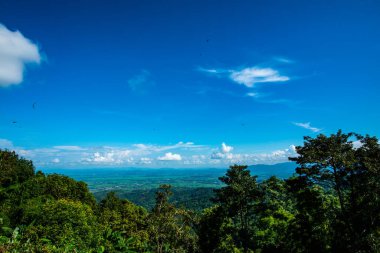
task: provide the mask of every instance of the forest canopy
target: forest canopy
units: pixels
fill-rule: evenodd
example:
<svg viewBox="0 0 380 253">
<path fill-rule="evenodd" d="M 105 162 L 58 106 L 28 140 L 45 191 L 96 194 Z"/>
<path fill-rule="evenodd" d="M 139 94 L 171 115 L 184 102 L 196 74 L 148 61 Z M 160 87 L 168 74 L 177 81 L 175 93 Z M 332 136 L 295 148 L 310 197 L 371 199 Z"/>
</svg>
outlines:
<svg viewBox="0 0 380 253">
<path fill-rule="evenodd" d="M 20 157 L 13 151 L 0 150 L 0 252 L 206 252 L 380 252 L 380 147 L 377 137 L 339 131 L 328 136 L 321 134 L 314 138 L 305 136 L 303 145 L 296 147 L 297 155 L 288 159 L 298 164 L 294 176 L 284 180 L 274 177 L 261 181 L 257 180 L 254 166 L 234 165 L 227 170 L 225 176 L 218 178 L 224 185 L 215 191 L 211 200 L 211 206 L 200 211 L 193 211 L 174 204 L 171 199 L 173 191 L 170 185 L 162 185 L 157 189 L 152 209 L 148 210 L 110 192 L 98 203 L 85 183 L 57 174 L 48 175 L 36 170 L 32 162 Z"/>
</svg>

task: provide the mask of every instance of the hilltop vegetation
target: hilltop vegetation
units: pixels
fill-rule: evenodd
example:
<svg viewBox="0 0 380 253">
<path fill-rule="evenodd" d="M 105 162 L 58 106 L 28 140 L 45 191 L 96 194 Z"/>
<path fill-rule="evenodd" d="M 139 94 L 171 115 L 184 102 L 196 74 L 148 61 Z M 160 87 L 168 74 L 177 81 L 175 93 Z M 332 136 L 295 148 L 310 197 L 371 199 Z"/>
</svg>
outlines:
<svg viewBox="0 0 380 253">
<path fill-rule="evenodd" d="M 182 207 L 191 210 L 196 211 L 200 211 L 204 209 L 213 205 L 211 200 L 214 196 L 214 188 L 209 188 L 201 187 L 203 188 L 177 187 L 173 187 L 171 190 L 173 194 L 170 199 L 171 203 L 178 207 Z M 121 198 L 130 200 L 132 202 L 149 210 L 153 208 L 157 199 L 155 199 L 156 195 L 157 189 L 143 189 L 141 190 L 134 190 L 130 191 L 122 190 L 118 190 L 114 191 L 117 196 Z M 99 192 L 95 192 L 94 195 L 97 200 L 100 201 L 105 198 L 105 197 L 109 191 L 103 191 Z"/>
<path fill-rule="evenodd" d="M 212 206 L 199 212 L 194 212 L 171 200 L 173 192 L 170 185 L 161 185 L 157 190 L 152 208 L 146 209 L 110 192 L 98 203 L 85 183 L 57 174 L 45 175 L 41 172 L 36 172 L 32 162 L 21 158 L 13 152 L 0 149 L 0 252 L 206 252 L 380 252 L 380 147 L 377 138 L 339 132 L 330 136 L 320 135 L 315 138 L 305 137 L 304 145 L 296 148 L 298 156 L 289 159 L 297 163 L 296 175 L 284 180 L 274 176 L 259 183 L 247 166 L 232 165 L 220 180 L 224 186 L 215 190 L 211 201 Z M 197 205 L 202 205 L 200 198 Z"/>
</svg>

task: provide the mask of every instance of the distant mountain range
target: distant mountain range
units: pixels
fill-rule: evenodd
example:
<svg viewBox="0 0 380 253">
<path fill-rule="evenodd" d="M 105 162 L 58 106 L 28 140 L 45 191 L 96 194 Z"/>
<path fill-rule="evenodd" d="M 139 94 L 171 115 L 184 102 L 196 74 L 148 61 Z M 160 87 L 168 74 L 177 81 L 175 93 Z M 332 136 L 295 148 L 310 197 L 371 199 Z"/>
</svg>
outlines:
<svg viewBox="0 0 380 253">
<path fill-rule="evenodd" d="M 281 163 L 270 165 L 261 164 L 248 166 L 251 172 L 251 175 L 256 175 L 262 180 L 266 179 L 274 175 L 278 177 L 283 179 L 292 176 L 295 172 L 295 168 L 297 167 L 296 163 L 292 162 L 284 162 L 286 163 Z"/>
</svg>

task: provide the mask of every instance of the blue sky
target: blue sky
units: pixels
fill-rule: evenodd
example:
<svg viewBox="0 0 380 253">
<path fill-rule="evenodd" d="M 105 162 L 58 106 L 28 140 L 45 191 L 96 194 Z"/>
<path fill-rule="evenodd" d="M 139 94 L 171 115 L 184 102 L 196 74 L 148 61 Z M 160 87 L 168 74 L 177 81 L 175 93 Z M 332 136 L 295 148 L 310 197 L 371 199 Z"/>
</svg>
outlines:
<svg viewBox="0 0 380 253">
<path fill-rule="evenodd" d="M 137 1 L 14 1 L 2 0 L 0 4 L 0 131 L 0 148 L 12 149 L 33 160 L 38 168 L 55 167 L 67 168 L 121 167 L 225 167 L 232 163 L 273 163 L 285 161 L 288 156 L 294 155 L 293 146 L 302 144 L 302 136 L 333 133 L 339 129 L 380 136 L 380 74 L 380 1 Z"/>
</svg>

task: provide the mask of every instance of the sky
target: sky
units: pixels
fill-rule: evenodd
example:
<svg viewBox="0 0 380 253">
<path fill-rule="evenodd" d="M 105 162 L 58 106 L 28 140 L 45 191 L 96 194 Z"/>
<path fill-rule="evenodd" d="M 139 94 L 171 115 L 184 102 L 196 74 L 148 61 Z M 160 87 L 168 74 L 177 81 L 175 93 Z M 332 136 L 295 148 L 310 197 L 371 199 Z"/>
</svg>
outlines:
<svg viewBox="0 0 380 253">
<path fill-rule="evenodd" d="M 303 137 L 334 133 L 339 129 L 380 136 L 380 14 L 380 2 L 375 0 L 313 1 L 274 0 L 258 1 L 152 1 L 140 0 L 116 1 L 82 0 L 78 1 L 0 0 L 0 149 L 14 150 L 27 159 L 32 159 L 37 168 L 54 168 L 137 167 L 168 168 L 226 167 L 231 164 L 271 164 L 287 161 L 287 157 L 295 155 L 294 147 L 303 143 Z"/>
</svg>

